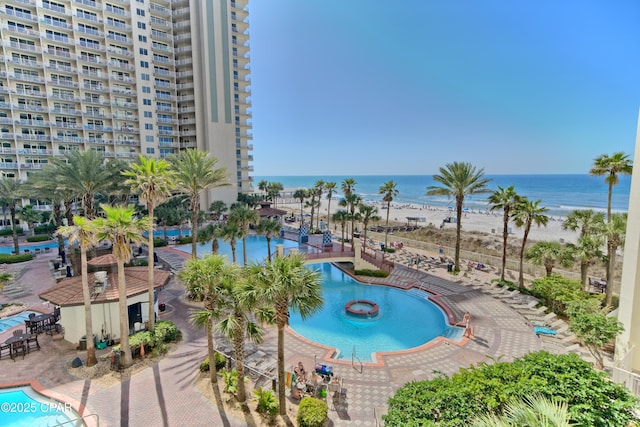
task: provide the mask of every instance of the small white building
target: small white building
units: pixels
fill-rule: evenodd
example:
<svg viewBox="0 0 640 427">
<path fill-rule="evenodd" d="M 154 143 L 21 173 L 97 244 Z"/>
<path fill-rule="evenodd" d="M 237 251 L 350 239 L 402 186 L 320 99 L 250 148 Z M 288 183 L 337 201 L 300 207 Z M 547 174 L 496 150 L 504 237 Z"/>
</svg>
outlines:
<svg viewBox="0 0 640 427">
<path fill-rule="evenodd" d="M 118 301 L 118 274 L 109 267 L 109 271 L 101 271 L 94 273 L 89 273 L 89 288 L 91 292 L 91 307 L 93 331 L 98 340 L 109 338 L 114 339 L 119 339 L 120 327 Z M 78 343 L 82 337 L 86 335 L 85 324 L 85 316 L 81 276 L 77 276 L 63 279 L 50 289 L 40 294 L 40 298 L 50 303 L 61 307 L 61 317 L 60 322 L 65 332 L 65 340 L 74 343 Z M 148 267 L 125 267 L 125 274 L 129 323 L 129 328 L 131 332 L 148 320 Z M 157 314 L 157 292 L 169 282 L 171 273 L 163 270 L 155 269 L 154 274 L 154 286 L 156 290 L 155 305 Z"/>
</svg>

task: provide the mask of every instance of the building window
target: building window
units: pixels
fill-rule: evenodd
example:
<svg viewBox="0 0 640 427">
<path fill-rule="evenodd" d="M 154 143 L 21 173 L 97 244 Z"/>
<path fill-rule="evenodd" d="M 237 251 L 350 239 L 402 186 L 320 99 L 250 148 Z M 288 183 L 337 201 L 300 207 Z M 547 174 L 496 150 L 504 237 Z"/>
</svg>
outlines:
<svg viewBox="0 0 640 427">
<path fill-rule="evenodd" d="M 146 44 L 147 40 L 147 37 L 142 35 L 139 35 L 138 38 L 140 42 L 145 42 Z"/>
<path fill-rule="evenodd" d="M 150 79 L 150 75 L 148 74 L 142 73 L 141 75 L 141 79 L 144 80 L 149 81 Z"/>
<path fill-rule="evenodd" d="M 147 135 L 146 138 L 146 142 L 154 142 L 154 136 Z"/>
<path fill-rule="evenodd" d="M 143 86 L 142 89 L 143 93 L 151 93 L 151 88 L 149 87 Z"/>
<path fill-rule="evenodd" d="M 137 25 L 139 29 L 146 29 L 146 24 L 142 22 L 138 22 Z"/>
<path fill-rule="evenodd" d="M 152 112 L 150 111 L 144 111 L 144 117 L 150 118 L 154 117 L 152 115 Z"/>
<path fill-rule="evenodd" d="M 143 102 L 144 105 L 149 105 L 150 107 L 151 103 L 151 100 L 149 99 L 144 99 Z"/>
<path fill-rule="evenodd" d="M 155 153 L 155 149 L 151 147 L 147 147 L 146 151 L 148 155 L 149 154 L 153 154 Z"/>
<path fill-rule="evenodd" d="M 142 68 L 149 68 L 149 62 L 147 61 L 140 61 L 140 64 Z"/>
<path fill-rule="evenodd" d="M 146 125 L 145 123 L 145 129 L 148 130 L 153 130 L 153 124 L 151 124 L 147 123 Z"/>
<path fill-rule="evenodd" d="M 145 16 L 145 11 L 143 9 L 137 8 L 136 11 L 137 15 L 140 16 Z"/>
</svg>

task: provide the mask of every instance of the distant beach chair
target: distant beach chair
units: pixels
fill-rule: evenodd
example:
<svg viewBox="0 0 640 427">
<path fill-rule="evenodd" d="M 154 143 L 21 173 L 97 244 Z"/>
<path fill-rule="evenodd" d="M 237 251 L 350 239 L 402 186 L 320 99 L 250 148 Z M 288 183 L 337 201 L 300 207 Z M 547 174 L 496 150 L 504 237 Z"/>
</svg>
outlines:
<svg viewBox="0 0 640 427">
<path fill-rule="evenodd" d="M 549 335 L 553 336 L 557 335 L 557 331 L 553 329 L 542 327 L 535 327 L 534 330 L 535 334 L 539 336 L 540 335 Z"/>
</svg>

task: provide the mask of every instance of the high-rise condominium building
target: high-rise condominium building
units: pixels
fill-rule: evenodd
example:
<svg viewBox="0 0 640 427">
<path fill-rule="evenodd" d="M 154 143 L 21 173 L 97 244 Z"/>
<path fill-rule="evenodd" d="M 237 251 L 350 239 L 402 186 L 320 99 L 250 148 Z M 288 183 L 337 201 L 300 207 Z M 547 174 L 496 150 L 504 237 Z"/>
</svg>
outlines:
<svg viewBox="0 0 640 427">
<path fill-rule="evenodd" d="M 247 0 L 0 0 L 0 35 L 2 40 L 0 59 L 0 171 L 4 176 L 28 179 L 30 173 L 71 150 L 96 150 L 108 158 L 136 160 L 139 154 L 162 158 L 188 148 L 197 148 L 209 152 L 219 160 L 219 166 L 227 168 L 232 186 L 203 196 L 204 207 L 216 199 L 235 201 L 237 192 L 252 190 L 252 161 Z"/>
</svg>

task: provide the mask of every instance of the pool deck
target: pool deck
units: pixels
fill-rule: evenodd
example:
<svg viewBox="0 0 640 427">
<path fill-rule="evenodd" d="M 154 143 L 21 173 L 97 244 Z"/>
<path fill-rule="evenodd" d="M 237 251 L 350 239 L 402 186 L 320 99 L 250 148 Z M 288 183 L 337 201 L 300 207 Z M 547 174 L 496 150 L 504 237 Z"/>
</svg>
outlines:
<svg viewBox="0 0 640 427">
<path fill-rule="evenodd" d="M 455 321 L 460 321 L 464 312 L 469 311 L 473 317 L 474 338 L 457 343 L 444 339 L 439 339 L 416 349 L 379 355 L 376 363 L 329 360 L 331 350 L 311 342 L 289 331 L 285 336 L 286 366 L 290 367 L 301 360 L 310 371 L 315 360 L 323 360 L 334 367 L 334 373 L 344 379 L 344 386 L 347 390 L 348 407 L 329 411 L 333 426 L 375 426 L 374 410 L 385 409 L 387 400 L 400 387 L 409 381 L 433 378 L 436 371 L 450 375 L 471 364 L 498 358 L 508 360 L 548 347 L 543 340 L 537 337 L 524 317 L 509 304 L 470 286 L 483 278 L 460 278 L 460 283 L 450 281 L 445 270 L 428 273 L 399 265 L 388 279 L 376 281 L 402 287 L 420 285 L 436 295 L 436 299 L 447 307 Z M 122 382 L 109 386 L 71 376 L 66 367 L 76 355 L 84 359 L 86 353 L 75 350 L 75 345 L 43 334 L 40 338 L 41 349 L 15 361 L 8 359 L 0 360 L 0 387 L 13 383 L 37 380 L 46 389 L 76 402 L 82 414 L 98 414 L 101 426 L 131 425 L 198 426 L 222 425 L 235 427 L 247 425 L 246 421 L 229 417 L 199 392 L 194 385 L 200 363 L 207 354 L 205 333 L 193 329 L 186 319 L 191 308 L 182 301 L 183 290 L 174 278 L 159 296 L 169 309 L 160 318 L 173 320 L 183 332 L 183 339 L 172 352 L 151 367 L 138 372 Z M 30 294 L 17 299 L 37 309 L 51 311 L 36 295 L 55 283 L 47 264 L 55 254 L 39 254 L 23 272 L 20 281 L 30 289 Z M 158 257 L 175 271 L 189 255 L 169 248 L 158 248 Z M 266 359 L 274 360 L 277 346 L 276 330 L 270 327 L 260 348 Z M 12 329 L 0 334 L 0 343 L 11 335 Z M 8 299 L 0 293 L 0 303 L 17 302 Z M 560 352 L 564 352 L 564 346 L 553 344 Z M 111 351 L 98 349 L 98 355 Z"/>
</svg>

